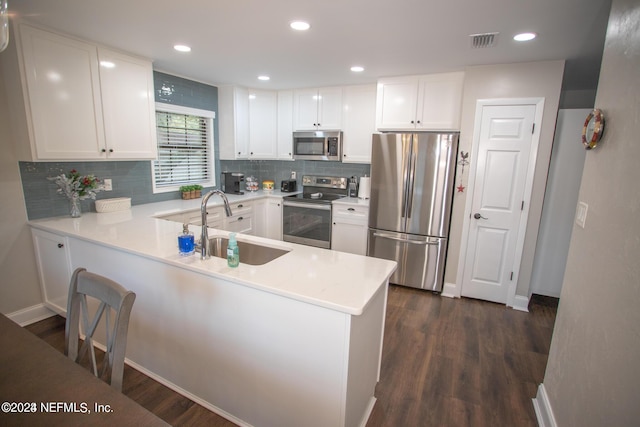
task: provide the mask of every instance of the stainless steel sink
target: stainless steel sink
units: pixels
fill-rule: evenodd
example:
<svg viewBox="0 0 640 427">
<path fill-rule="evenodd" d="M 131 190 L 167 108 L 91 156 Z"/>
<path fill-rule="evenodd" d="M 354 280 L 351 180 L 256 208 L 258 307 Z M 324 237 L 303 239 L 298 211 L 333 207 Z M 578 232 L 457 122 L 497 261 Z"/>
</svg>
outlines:
<svg viewBox="0 0 640 427">
<path fill-rule="evenodd" d="M 240 258 L 240 262 L 251 265 L 263 265 L 289 252 L 289 250 L 280 249 L 237 240 Z M 227 258 L 227 254 L 228 238 L 219 236 L 209 238 L 209 255 L 225 259 Z"/>
</svg>

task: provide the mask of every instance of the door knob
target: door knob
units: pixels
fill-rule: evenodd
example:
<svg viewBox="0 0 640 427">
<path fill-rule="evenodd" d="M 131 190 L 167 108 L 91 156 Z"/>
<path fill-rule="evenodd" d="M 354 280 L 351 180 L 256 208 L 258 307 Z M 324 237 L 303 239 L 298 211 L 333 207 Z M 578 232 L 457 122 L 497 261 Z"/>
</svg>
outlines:
<svg viewBox="0 0 640 427">
<path fill-rule="evenodd" d="M 475 213 L 474 216 L 475 219 L 489 219 L 485 217 L 484 217 L 479 213 Z"/>
</svg>

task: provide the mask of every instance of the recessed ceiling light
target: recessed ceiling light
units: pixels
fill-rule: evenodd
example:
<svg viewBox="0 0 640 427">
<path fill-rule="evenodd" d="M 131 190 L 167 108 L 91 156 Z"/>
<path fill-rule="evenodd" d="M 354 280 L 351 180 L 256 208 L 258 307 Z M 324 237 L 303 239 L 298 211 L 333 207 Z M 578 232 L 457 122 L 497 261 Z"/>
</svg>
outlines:
<svg viewBox="0 0 640 427">
<path fill-rule="evenodd" d="M 360 66 L 353 66 L 349 69 L 353 72 L 362 72 L 364 71 L 364 67 Z"/>
<path fill-rule="evenodd" d="M 265 75 L 262 75 L 258 76 L 258 79 L 262 81 L 269 81 L 270 79 L 270 77 Z"/>
<path fill-rule="evenodd" d="M 302 31 L 308 30 L 310 28 L 310 24 L 304 21 L 294 21 L 290 23 L 290 27 L 295 30 Z"/>
<path fill-rule="evenodd" d="M 104 61 L 100 61 L 100 65 L 103 67 L 108 68 L 113 68 L 115 67 L 115 63 L 111 62 L 112 61 L 108 61 L 102 60 Z"/>
<path fill-rule="evenodd" d="M 527 32 L 525 33 L 521 33 L 514 36 L 514 40 L 519 41 L 528 41 L 533 39 L 536 38 L 536 34 L 535 33 Z"/>
<path fill-rule="evenodd" d="M 191 50 L 192 49 L 188 46 L 184 45 L 174 45 L 174 49 L 180 52 L 190 52 Z"/>
</svg>

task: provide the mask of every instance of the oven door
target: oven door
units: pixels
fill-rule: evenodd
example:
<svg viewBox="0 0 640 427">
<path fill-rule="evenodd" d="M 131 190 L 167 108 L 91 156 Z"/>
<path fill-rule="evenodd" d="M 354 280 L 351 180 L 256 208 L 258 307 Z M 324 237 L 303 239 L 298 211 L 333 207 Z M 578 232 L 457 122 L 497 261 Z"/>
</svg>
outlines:
<svg viewBox="0 0 640 427">
<path fill-rule="evenodd" d="M 330 249 L 331 240 L 331 204 L 322 204 L 288 201 L 283 201 L 283 240 L 289 242 Z"/>
</svg>

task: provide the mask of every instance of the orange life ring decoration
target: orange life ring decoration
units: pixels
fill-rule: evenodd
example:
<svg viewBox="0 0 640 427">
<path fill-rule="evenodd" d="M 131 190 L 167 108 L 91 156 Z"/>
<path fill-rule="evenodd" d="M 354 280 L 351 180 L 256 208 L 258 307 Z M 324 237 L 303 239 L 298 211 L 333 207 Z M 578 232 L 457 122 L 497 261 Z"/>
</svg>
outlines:
<svg viewBox="0 0 640 427">
<path fill-rule="evenodd" d="M 601 138 L 604 131 L 604 124 L 605 126 L 604 115 L 600 109 L 594 109 L 587 117 L 584 124 L 582 132 L 582 142 L 586 150 L 594 149 Z"/>
</svg>

